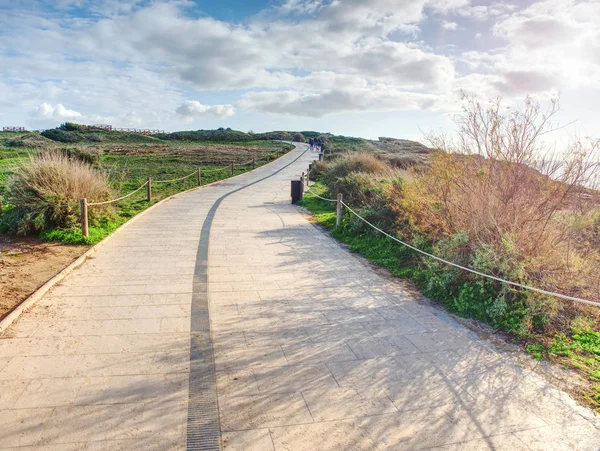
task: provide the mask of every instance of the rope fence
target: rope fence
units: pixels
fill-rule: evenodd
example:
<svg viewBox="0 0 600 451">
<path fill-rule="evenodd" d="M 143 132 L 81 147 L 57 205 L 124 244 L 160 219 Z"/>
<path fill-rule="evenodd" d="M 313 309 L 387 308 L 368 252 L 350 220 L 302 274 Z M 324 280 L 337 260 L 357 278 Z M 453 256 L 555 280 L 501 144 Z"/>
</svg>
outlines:
<svg viewBox="0 0 600 451">
<path fill-rule="evenodd" d="M 133 191 L 128 194 L 118 198 L 102 202 L 87 203 L 88 206 L 97 206 L 109 204 L 114 203 L 129 197 L 141 190 L 144 187 L 148 185 L 148 181 L 144 182 L 140 187 Z"/>
<path fill-rule="evenodd" d="M 179 178 L 167 180 L 163 180 L 153 181 L 153 183 L 169 183 L 181 181 L 187 179 L 195 174 L 196 176 L 199 169 L 185 176 Z"/>
<path fill-rule="evenodd" d="M 356 212 L 355 210 L 343 201 L 343 195 L 339 192 L 336 199 L 325 198 L 319 195 L 309 188 L 309 175 L 312 169 L 309 165 L 309 171 L 301 175 L 302 186 L 307 188 L 307 192 L 324 201 L 331 202 L 336 202 L 336 225 L 338 228 L 341 224 L 344 212 L 344 207 L 352 214 L 360 220 L 378 232 L 398 243 L 418 253 L 447 265 L 451 266 L 476 275 L 511 286 L 569 301 L 600 307 L 600 302 L 597 302 L 545 290 L 487 274 L 442 258 L 422 250 L 410 244 L 395 237 L 376 226 Z"/>
<path fill-rule="evenodd" d="M 110 200 L 99 202 L 88 202 L 86 198 L 80 199 L 80 218 L 82 233 L 84 237 L 89 237 L 88 211 L 88 207 L 105 205 L 115 203 L 134 195 L 145 187 L 147 187 L 147 202 L 151 202 L 152 198 L 152 184 L 164 184 L 173 183 L 185 180 L 195 175 L 197 176 L 197 185 L 202 187 L 202 174 L 211 174 L 221 172 L 227 170 L 231 170 L 231 176 L 235 175 L 235 167 L 252 165 L 252 169 L 255 169 L 257 164 L 264 160 L 264 164 L 281 156 L 281 151 L 269 152 L 264 158 L 258 159 L 254 158 L 244 163 L 235 163 L 214 169 L 203 170 L 199 167 L 193 172 L 182 177 L 166 180 L 152 180 L 150 176 L 143 184 L 133 191 L 123 196 Z"/>
</svg>

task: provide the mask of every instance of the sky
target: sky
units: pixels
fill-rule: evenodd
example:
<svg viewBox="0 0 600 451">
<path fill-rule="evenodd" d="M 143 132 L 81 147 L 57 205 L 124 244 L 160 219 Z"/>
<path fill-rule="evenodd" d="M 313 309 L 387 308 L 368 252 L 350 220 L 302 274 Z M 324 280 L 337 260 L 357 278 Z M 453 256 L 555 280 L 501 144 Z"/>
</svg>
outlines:
<svg viewBox="0 0 600 451">
<path fill-rule="evenodd" d="M 244 131 L 313 130 L 370 138 L 385 136 L 419 140 L 427 130 L 452 131 L 452 116 L 460 109 L 461 92 L 487 101 L 501 95 L 506 106 L 516 104 L 530 94 L 541 102 L 560 96 L 560 123 L 573 123 L 568 132 L 574 135 L 600 137 L 597 127 L 600 95 L 600 0 L 318 0 L 0 0 L 0 126 L 24 126 L 30 129 L 51 128 L 65 121 L 173 131 L 227 127 Z"/>
</svg>

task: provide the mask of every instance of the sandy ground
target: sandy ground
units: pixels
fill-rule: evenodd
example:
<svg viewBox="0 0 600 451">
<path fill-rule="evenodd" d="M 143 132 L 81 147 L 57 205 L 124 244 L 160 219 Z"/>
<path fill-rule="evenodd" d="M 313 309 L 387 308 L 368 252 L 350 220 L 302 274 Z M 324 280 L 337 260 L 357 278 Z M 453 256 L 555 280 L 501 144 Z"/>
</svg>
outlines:
<svg viewBox="0 0 600 451">
<path fill-rule="evenodd" d="M 89 247 L 85 246 L 69 246 L 52 243 L 45 243 L 33 238 L 0 235 L 0 319 L 4 316 L 7 312 L 82 254 Z"/>
</svg>

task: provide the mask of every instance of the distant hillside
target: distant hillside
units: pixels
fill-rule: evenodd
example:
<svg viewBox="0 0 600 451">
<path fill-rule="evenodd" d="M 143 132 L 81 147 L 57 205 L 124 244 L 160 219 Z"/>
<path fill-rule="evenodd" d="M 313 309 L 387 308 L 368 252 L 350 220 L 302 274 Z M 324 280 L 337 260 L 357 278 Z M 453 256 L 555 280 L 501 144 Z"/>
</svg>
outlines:
<svg viewBox="0 0 600 451">
<path fill-rule="evenodd" d="M 50 140 L 61 143 L 84 144 L 120 143 L 124 144 L 172 142 L 214 142 L 219 143 L 248 142 L 260 140 L 279 140 L 288 141 L 292 140 L 307 141 L 311 139 L 318 139 L 323 142 L 326 154 L 332 156 L 344 152 L 367 151 L 372 152 L 396 166 L 405 168 L 427 162 L 433 150 L 415 141 L 385 137 L 381 137 L 377 140 L 370 140 L 362 138 L 337 135 L 315 131 L 275 131 L 260 133 L 244 132 L 227 128 L 221 128 L 214 130 L 194 130 L 148 135 L 130 132 L 100 130 L 88 126 L 72 123 L 65 123 L 59 127 L 41 132 L 41 136 Z"/>
<path fill-rule="evenodd" d="M 203 141 L 222 142 L 240 142 L 257 140 L 263 138 L 257 138 L 256 135 L 234 130 L 230 128 L 221 128 L 214 130 L 179 131 L 167 134 L 159 134 L 154 136 L 160 139 L 201 142 Z"/>
</svg>

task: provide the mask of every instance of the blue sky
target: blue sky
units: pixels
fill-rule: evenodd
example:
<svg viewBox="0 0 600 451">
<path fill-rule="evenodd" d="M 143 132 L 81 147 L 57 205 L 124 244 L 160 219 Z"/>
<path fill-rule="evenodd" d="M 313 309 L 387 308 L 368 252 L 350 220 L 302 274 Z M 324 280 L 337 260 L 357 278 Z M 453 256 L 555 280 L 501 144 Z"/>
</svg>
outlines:
<svg viewBox="0 0 600 451">
<path fill-rule="evenodd" d="M 380 136 L 421 139 L 423 130 L 453 130 L 452 116 L 460 107 L 461 92 L 486 100 L 502 96 L 506 105 L 515 104 L 530 94 L 542 102 L 560 95 L 562 108 L 561 122 L 575 121 L 568 133 L 595 136 L 600 92 L 600 0 L 262 0 L 207 1 L 203 0 L 16 0 L 0 4 L 0 125 L 23 125 L 33 129 L 53 127 L 65 121 L 172 130 L 226 127 L 252 131 L 309 129 L 372 138 Z"/>
</svg>

